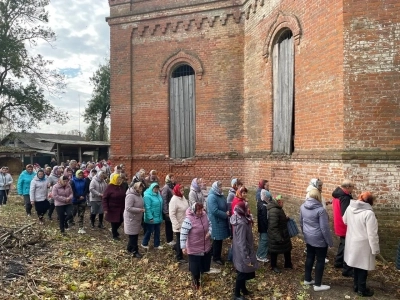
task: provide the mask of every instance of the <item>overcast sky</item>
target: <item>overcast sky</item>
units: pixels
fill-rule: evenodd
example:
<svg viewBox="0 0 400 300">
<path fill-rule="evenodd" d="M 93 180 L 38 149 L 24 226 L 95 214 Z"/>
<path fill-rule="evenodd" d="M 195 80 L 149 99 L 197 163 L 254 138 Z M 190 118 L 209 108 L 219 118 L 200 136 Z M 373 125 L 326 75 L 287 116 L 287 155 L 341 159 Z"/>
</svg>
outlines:
<svg viewBox="0 0 400 300">
<path fill-rule="evenodd" d="M 80 113 L 83 114 L 84 109 L 91 95 L 92 89 L 89 79 L 98 68 L 109 56 L 109 27 L 105 20 L 109 13 L 108 0 L 51 0 L 50 5 L 46 8 L 49 12 L 49 25 L 56 34 L 57 39 L 53 44 L 53 48 L 46 44 L 42 44 L 36 47 L 34 51 L 43 55 L 45 59 L 52 60 L 54 66 L 67 76 L 67 88 L 61 99 L 51 101 L 53 105 L 61 109 L 69 111 L 70 121 L 64 125 L 54 124 L 50 125 L 42 124 L 40 129 L 33 129 L 38 132 L 56 133 L 80 129 L 83 133 L 87 126 L 82 117 L 79 117 L 79 101 L 80 103 Z"/>
</svg>

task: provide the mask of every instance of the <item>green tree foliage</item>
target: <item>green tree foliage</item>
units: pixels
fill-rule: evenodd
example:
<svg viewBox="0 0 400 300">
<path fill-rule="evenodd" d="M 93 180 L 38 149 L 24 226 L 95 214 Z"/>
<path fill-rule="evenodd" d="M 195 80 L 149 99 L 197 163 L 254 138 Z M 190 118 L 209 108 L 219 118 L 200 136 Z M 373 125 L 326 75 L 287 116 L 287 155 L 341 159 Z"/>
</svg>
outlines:
<svg viewBox="0 0 400 300">
<path fill-rule="evenodd" d="M 48 23 L 48 13 L 44 8 L 49 4 L 49 0 L 0 0 L 0 122 L 10 122 L 16 128 L 25 129 L 38 126 L 38 121 L 53 121 L 64 124 L 68 119 L 67 114 L 55 108 L 45 97 L 45 91 L 52 97 L 58 97 L 65 87 L 64 77 L 55 70 L 50 69 L 51 61 L 46 60 L 39 54 L 32 55 L 27 50 L 36 46 L 40 40 L 49 43 L 55 40 L 55 33 L 45 25 Z"/>
<path fill-rule="evenodd" d="M 90 79 L 90 80 L 94 87 L 91 99 L 89 100 L 88 105 L 85 109 L 84 117 L 86 123 L 90 124 L 88 130 L 97 130 L 96 125 L 98 128 L 98 140 L 103 141 L 107 140 L 107 132 L 106 120 L 110 115 L 110 64 L 108 60 L 105 64 L 100 65 L 98 69 Z"/>
<path fill-rule="evenodd" d="M 103 139 L 101 139 L 100 134 L 100 127 L 98 123 L 94 120 L 92 120 L 86 130 L 85 137 L 86 140 L 89 141 L 109 141 L 109 129 L 106 123 L 104 126 L 104 134 Z"/>
</svg>

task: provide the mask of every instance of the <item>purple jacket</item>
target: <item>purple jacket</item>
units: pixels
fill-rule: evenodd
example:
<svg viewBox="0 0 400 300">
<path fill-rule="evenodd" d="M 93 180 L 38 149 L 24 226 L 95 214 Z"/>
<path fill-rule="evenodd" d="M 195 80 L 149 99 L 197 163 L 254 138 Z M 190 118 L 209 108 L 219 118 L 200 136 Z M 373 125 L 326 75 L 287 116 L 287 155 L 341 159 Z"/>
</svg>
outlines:
<svg viewBox="0 0 400 300">
<path fill-rule="evenodd" d="M 305 242 L 310 245 L 314 247 L 332 247 L 333 243 L 329 225 L 328 215 L 325 209 L 323 208 L 322 203 L 317 200 L 312 198 L 308 198 L 301 206 L 300 211 L 300 223 L 301 229 L 304 235 Z"/>
<path fill-rule="evenodd" d="M 181 227 L 180 236 L 180 241 L 181 249 L 187 249 L 187 254 L 201 254 L 209 252 L 211 248 L 210 238 L 206 238 L 207 233 L 211 234 L 211 223 L 208 218 L 205 210 L 200 218 L 194 212 L 192 207 L 189 207 L 186 211 L 186 217 L 183 222 Z"/>
<path fill-rule="evenodd" d="M 53 186 L 52 191 L 52 197 L 54 200 L 54 205 L 57 206 L 62 206 L 67 205 L 72 203 L 73 194 L 72 189 L 69 183 L 67 185 L 63 186 L 59 183 L 58 183 Z"/>
</svg>

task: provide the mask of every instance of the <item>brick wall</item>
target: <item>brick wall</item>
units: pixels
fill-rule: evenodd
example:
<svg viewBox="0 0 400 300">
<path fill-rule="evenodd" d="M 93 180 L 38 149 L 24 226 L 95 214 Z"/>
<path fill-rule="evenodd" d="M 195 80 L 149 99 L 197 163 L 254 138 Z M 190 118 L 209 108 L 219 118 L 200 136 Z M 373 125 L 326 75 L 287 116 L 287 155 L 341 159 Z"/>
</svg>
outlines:
<svg viewBox="0 0 400 300">
<path fill-rule="evenodd" d="M 400 236 L 398 218 L 400 213 L 399 192 L 400 159 L 399 60 L 400 29 L 398 12 L 400 4 L 391 0 L 344 1 L 234 0 L 230 1 L 200 0 L 150 0 L 146 1 L 110 0 L 111 52 L 111 112 L 111 160 L 126 164 L 131 175 L 141 168 L 158 170 L 161 180 L 172 171 L 179 181 L 188 186 L 194 177 L 204 177 L 210 186 L 216 179 L 228 186 L 232 177 L 241 177 L 247 185 L 255 188 L 260 177 L 270 180 L 272 192 L 285 194 L 293 203 L 292 213 L 296 214 L 310 179 L 317 177 L 324 181 L 324 198 L 330 198 L 331 191 L 346 178 L 353 180 L 357 186 L 355 193 L 370 190 L 379 197 L 375 209 L 379 222 L 382 253 L 391 259 Z M 271 154 L 272 142 L 273 107 L 271 46 L 277 33 L 288 27 L 294 34 L 295 76 L 295 122 L 294 153 L 290 156 Z M 196 157 L 182 160 L 169 158 L 169 75 L 178 63 L 189 63 L 196 71 Z"/>
</svg>

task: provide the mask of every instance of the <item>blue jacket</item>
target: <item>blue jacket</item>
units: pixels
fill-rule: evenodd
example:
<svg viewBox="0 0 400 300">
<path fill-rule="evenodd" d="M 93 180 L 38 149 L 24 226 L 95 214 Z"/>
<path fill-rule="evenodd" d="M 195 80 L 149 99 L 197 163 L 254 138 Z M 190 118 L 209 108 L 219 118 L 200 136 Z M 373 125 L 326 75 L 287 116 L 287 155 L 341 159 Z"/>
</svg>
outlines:
<svg viewBox="0 0 400 300">
<path fill-rule="evenodd" d="M 28 173 L 25 169 L 20 175 L 18 179 L 17 188 L 18 194 L 21 195 L 29 195 L 30 193 L 30 186 L 32 179 L 36 176 L 36 172 Z"/>
<path fill-rule="evenodd" d="M 322 203 L 317 200 L 312 198 L 308 198 L 301 206 L 300 211 L 300 223 L 301 229 L 304 235 L 305 242 L 310 245 L 314 247 L 323 247 L 332 246 L 333 244 L 332 238 L 329 225 L 328 215 L 325 209 L 323 208 Z"/>
<path fill-rule="evenodd" d="M 212 224 L 212 231 L 211 235 L 212 239 L 217 240 L 224 240 L 230 236 L 228 214 L 227 216 L 228 207 L 227 202 L 224 196 L 216 193 L 213 189 L 211 189 L 208 196 L 207 201 L 207 211 L 209 219 Z"/>
<path fill-rule="evenodd" d="M 156 193 L 153 192 L 153 188 L 160 185 L 157 182 L 153 182 L 148 189 L 145 190 L 143 201 L 144 199 L 144 205 L 145 209 L 144 220 L 145 223 L 154 224 L 158 224 L 162 223 L 163 219 L 163 200 L 160 194 L 160 192 Z M 153 222 L 150 222 L 151 219 L 153 219 Z"/>
<path fill-rule="evenodd" d="M 72 203 L 75 204 L 81 203 L 86 201 L 86 190 L 85 188 L 86 182 L 84 178 L 81 179 L 74 176 L 73 177 L 70 183 L 73 193 Z M 79 199 L 82 195 L 84 198 L 83 200 L 79 200 Z"/>
</svg>

